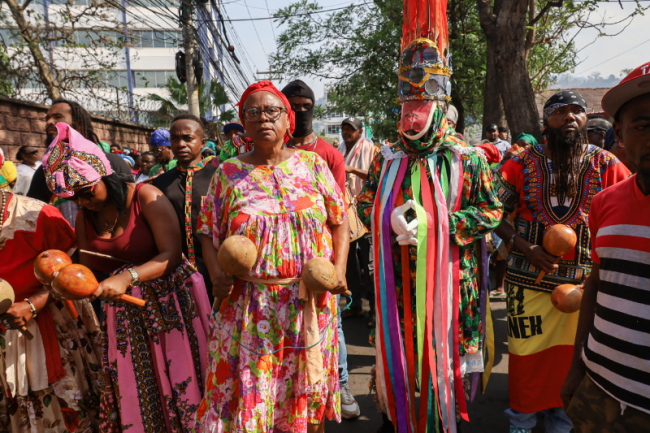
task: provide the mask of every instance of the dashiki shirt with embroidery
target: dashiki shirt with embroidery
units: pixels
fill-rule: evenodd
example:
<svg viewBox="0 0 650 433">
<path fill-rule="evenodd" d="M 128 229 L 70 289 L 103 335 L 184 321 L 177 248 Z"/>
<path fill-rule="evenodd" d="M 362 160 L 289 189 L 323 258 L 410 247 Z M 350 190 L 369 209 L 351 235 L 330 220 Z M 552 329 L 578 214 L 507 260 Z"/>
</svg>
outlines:
<svg viewBox="0 0 650 433">
<path fill-rule="evenodd" d="M 453 242 L 460 247 L 460 309 L 458 329 L 460 355 L 475 354 L 482 348 L 482 341 L 480 337 L 482 333 L 479 305 L 478 261 L 475 243 L 499 225 L 502 213 L 500 204 L 493 184 L 492 175 L 486 161 L 476 152 L 461 155 L 464 176 L 463 180 L 461 209 L 450 215 L 450 232 Z M 371 216 L 386 152 L 385 147 L 376 156 L 370 167 L 368 179 L 357 199 L 359 216 L 369 230 L 371 226 Z M 393 256 L 400 320 L 404 320 L 403 311 L 401 261 L 399 249 L 395 248 Z M 416 248 L 412 246 L 409 249 L 409 259 L 414 326 L 416 318 L 415 301 L 416 266 Z M 444 173 L 449 173 L 452 151 L 447 149 L 439 153 L 438 168 Z M 410 177 L 405 176 L 402 186 L 404 203 L 414 197 Z M 407 171 L 409 173 L 416 159 L 411 159 Z M 427 179 L 431 179 L 430 169 L 426 168 Z M 410 211 L 407 221 L 416 215 Z M 444 192 L 448 194 L 448 185 L 443 185 Z M 401 149 L 392 147 L 390 152 L 396 152 Z"/>
<path fill-rule="evenodd" d="M 538 287 L 534 284 L 540 270 L 533 267 L 521 252 L 512 249 L 509 256 L 506 281 L 528 289 L 550 292 L 559 284 L 578 284 L 590 271 L 592 265 L 588 217 L 592 199 L 596 193 L 628 177 L 630 172 L 614 155 L 594 145 L 589 145 L 588 151 L 581 163 L 579 178 L 580 185 L 577 197 L 558 195 L 553 181 L 554 175 L 552 162 L 545 156 L 541 144 L 529 148 L 519 153 L 503 165 L 497 174 L 499 198 L 507 212 L 517 212 L 514 228 L 527 242 L 542 246 L 543 235 L 554 224 L 563 224 L 572 228 L 577 234 L 577 244 L 575 250 L 570 252 L 559 261 L 559 269 L 551 275 L 546 275 Z"/>
<path fill-rule="evenodd" d="M 299 277 L 308 261 L 316 257 L 332 258 L 333 244 L 328 223 L 339 226 L 346 218 L 343 196 L 324 160 L 312 152 L 295 151 L 290 158 L 274 167 L 250 165 L 235 157 L 221 164 L 214 177 L 202 212 L 199 232 L 212 238 L 216 249 L 229 236 L 242 235 L 251 239 L 258 249 L 258 258 L 248 277 L 261 279 L 254 283 L 237 279 L 231 296 L 213 316 L 208 362 L 206 393 L 197 413 L 196 431 L 203 432 L 298 433 L 307 431 L 308 424 L 319 424 L 325 417 L 340 422 L 340 399 L 338 367 L 337 299 L 328 292 L 317 297 L 315 309 L 321 342 L 323 377 L 319 382 L 310 385 L 308 378 L 304 324 L 306 316 L 306 302 L 299 299 L 299 284 L 263 284 L 260 280 Z"/>
<path fill-rule="evenodd" d="M 542 245 L 544 233 L 555 224 L 565 224 L 577 233 L 576 248 L 560 259 L 558 271 L 544 277 L 540 285 L 534 283 L 540 271 L 531 265 L 522 253 L 512 248 L 509 255 L 505 286 L 507 297 L 508 344 L 509 357 L 508 374 L 510 408 L 522 413 L 535 413 L 551 408 L 562 407 L 561 388 L 571 364 L 579 316 L 579 312 L 567 314 L 559 311 L 552 305 L 550 292 L 559 284 L 579 284 L 591 270 L 592 264 L 588 220 L 592 199 L 600 191 L 626 178 L 630 172 L 612 154 L 591 144 L 580 164 L 578 192 L 576 198 L 560 194 L 556 187 L 552 162 L 545 156 L 541 144 L 520 152 L 502 166 L 497 176 L 499 196 L 507 212 L 517 211 L 513 226 L 517 233 L 532 244 Z"/>
</svg>

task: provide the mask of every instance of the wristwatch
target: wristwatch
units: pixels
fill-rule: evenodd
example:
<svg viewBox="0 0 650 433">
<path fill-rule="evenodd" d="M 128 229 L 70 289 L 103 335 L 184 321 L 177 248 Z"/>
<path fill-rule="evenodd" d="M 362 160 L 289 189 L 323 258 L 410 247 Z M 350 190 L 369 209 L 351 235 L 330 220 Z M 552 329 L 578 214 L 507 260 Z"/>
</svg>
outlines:
<svg viewBox="0 0 650 433">
<path fill-rule="evenodd" d="M 37 316 L 37 312 L 35 307 L 33 303 L 27 298 L 25 298 L 24 301 L 30 305 L 30 313 L 32 314 L 32 318 L 35 319 Z"/>
<path fill-rule="evenodd" d="M 132 280 L 130 284 L 131 288 L 132 287 L 138 286 L 141 283 L 138 273 L 132 268 L 128 268 L 127 271 L 131 274 Z"/>
</svg>

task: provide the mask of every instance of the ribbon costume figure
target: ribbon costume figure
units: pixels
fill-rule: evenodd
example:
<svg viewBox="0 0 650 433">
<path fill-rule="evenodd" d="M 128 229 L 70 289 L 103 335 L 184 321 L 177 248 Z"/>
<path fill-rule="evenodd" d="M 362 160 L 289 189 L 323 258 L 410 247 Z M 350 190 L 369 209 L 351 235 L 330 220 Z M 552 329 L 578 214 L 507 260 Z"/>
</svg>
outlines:
<svg viewBox="0 0 650 433">
<path fill-rule="evenodd" d="M 359 215 L 366 226 L 372 230 L 375 267 L 376 313 L 375 345 L 376 349 L 376 386 L 380 404 L 399 433 L 434 432 L 457 432 L 457 413 L 468 421 L 462 379 L 467 373 L 474 373 L 472 395 L 476 392 L 481 371 L 489 375 L 490 361 L 484 362 L 484 334 L 493 328 L 487 310 L 487 255 L 483 236 L 498 226 L 503 212 L 482 149 L 469 146 L 456 137 L 446 118 L 449 100 L 450 61 L 445 0 L 405 0 L 402 48 L 399 64 L 398 97 L 403 106 L 399 126 L 400 139 L 393 145 L 384 146 L 371 165 L 368 178 L 358 198 Z M 415 398 L 417 390 L 420 394 L 419 408 Z M 493 358 L 493 344 L 488 354 Z"/>
</svg>

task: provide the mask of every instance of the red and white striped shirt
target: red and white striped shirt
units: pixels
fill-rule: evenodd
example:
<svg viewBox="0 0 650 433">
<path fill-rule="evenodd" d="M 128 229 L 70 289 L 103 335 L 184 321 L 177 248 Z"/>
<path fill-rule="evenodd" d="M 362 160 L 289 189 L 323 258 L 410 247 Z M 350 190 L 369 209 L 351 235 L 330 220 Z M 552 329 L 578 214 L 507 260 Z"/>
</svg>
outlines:
<svg viewBox="0 0 650 433">
<path fill-rule="evenodd" d="M 613 397 L 622 403 L 650 413 L 650 196 L 645 196 L 637 185 L 635 175 L 597 194 L 593 200 L 589 217 L 589 223 L 592 239 L 592 259 L 600 265 L 600 283 L 593 329 L 590 333 L 582 355 L 592 380 Z"/>
</svg>

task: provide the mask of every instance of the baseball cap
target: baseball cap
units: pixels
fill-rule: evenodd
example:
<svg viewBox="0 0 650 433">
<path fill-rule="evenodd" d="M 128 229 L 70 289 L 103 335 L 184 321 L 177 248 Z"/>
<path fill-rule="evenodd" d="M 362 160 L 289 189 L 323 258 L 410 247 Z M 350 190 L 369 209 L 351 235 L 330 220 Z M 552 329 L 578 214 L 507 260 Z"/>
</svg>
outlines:
<svg viewBox="0 0 650 433">
<path fill-rule="evenodd" d="M 243 125 L 240 124 L 235 122 L 231 122 L 224 125 L 223 129 L 223 133 L 225 134 L 229 132 L 230 130 L 235 129 L 243 133 L 245 133 L 245 129 L 244 129 Z"/>
<path fill-rule="evenodd" d="M 587 123 L 586 127 L 588 131 L 600 131 L 605 132 L 609 130 L 612 126 L 607 120 L 603 119 L 595 118 L 597 119 L 590 119 Z"/>
<path fill-rule="evenodd" d="M 151 137 L 150 145 L 155 146 L 171 146 L 170 134 L 168 130 L 160 128 L 154 131 Z"/>
<path fill-rule="evenodd" d="M 606 113 L 614 118 L 622 106 L 629 101 L 644 94 L 650 93 L 650 61 L 636 68 L 629 74 L 617 85 L 608 91 L 603 98 L 601 104 Z"/>
<path fill-rule="evenodd" d="M 498 131 L 498 126 L 495 124 L 488 124 L 485 129 L 485 131 L 488 131 L 493 130 Z"/>
<path fill-rule="evenodd" d="M 356 130 L 360 130 L 363 126 L 361 120 L 355 117 L 348 117 L 342 121 L 341 126 L 347 124 L 354 128 Z"/>
</svg>

